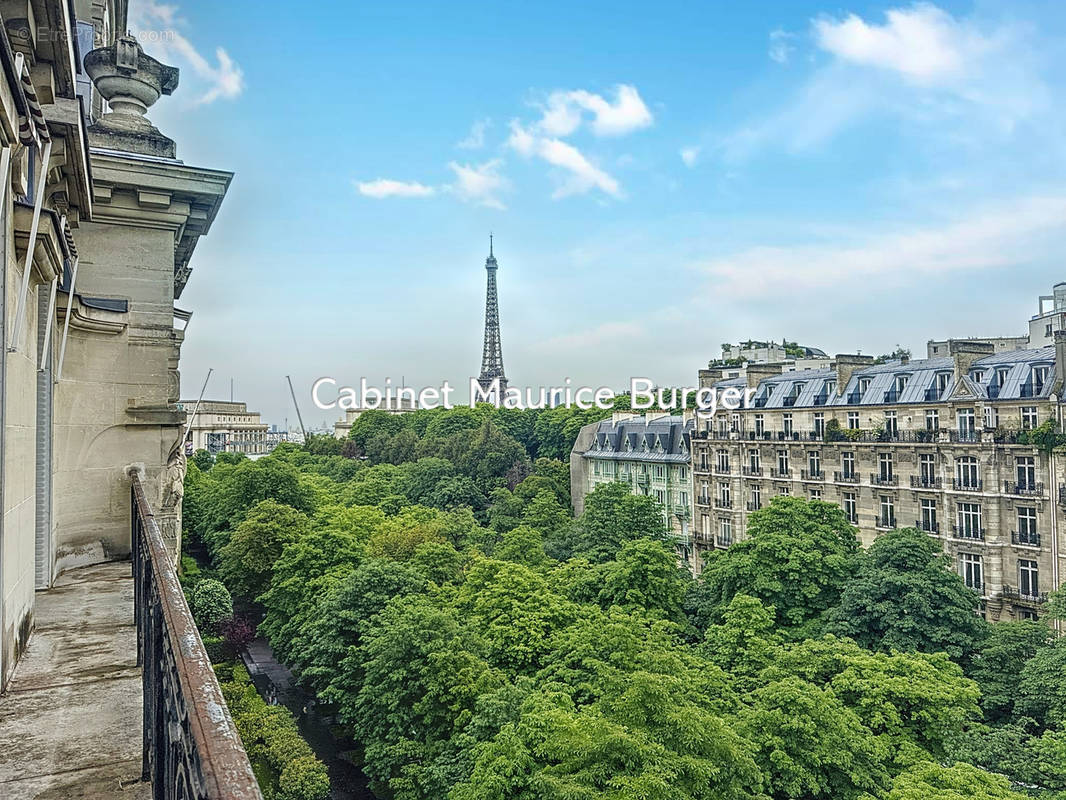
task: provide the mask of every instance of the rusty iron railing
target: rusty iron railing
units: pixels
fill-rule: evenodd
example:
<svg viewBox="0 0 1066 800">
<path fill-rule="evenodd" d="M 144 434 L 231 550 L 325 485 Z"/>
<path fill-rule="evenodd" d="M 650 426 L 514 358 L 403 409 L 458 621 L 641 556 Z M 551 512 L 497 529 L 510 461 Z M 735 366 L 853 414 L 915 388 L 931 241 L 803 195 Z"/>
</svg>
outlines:
<svg viewBox="0 0 1066 800">
<path fill-rule="evenodd" d="M 257 782 L 222 695 L 221 690 L 180 585 L 175 566 L 168 552 L 137 473 L 131 470 L 131 538 L 139 664 L 142 668 L 143 710 L 143 779 L 152 783 L 154 800 L 263 800 Z"/>
</svg>

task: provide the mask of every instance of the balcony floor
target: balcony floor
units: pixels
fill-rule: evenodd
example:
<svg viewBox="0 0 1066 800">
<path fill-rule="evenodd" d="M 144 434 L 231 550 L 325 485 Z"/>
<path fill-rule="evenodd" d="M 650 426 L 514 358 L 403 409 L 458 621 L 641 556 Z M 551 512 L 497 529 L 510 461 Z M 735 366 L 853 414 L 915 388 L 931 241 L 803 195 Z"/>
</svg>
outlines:
<svg viewBox="0 0 1066 800">
<path fill-rule="evenodd" d="M 60 575 L 53 589 L 36 595 L 36 626 L 23 657 L 17 665 L 7 693 L 0 697 L 0 796 L 6 800 L 150 799 L 150 785 L 140 782 L 142 745 L 142 712 L 140 670 L 136 665 L 136 634 L 133 615 L 133 587 L 130 562 L 118 562 L 73 570 Z"/>
</svg>

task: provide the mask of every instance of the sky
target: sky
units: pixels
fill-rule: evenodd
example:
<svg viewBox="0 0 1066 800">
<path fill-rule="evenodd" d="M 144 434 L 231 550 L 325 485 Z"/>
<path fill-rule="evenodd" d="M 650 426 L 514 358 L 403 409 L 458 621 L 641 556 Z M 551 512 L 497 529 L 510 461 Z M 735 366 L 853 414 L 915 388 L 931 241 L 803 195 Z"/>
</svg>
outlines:
<svg viewBox="0 0 1066 800">
<path fill-rule="evenodd" d="M 210 367 L 209 398 L 244 400 L 270 423 L 296 425 L 285 377 L 290 374 L 308 427 L 340 418 L 311 406 L 311 382 L 330 375 L 342 385 L 404 381 L 411 386 L 466 385 L 480 370 L 488 235 L 495 234 L 504 363 L 513 385 L 627 385 L 631 375 L 687 386 L 726 341 L 787 338 L 830 352 L 883 353 L 901 345 L 923 355 L 927 339 L 1024 333 L 1039 296 L 1066 277 L 1066 16 L 1058 0 L 900 4 L 858 2 L 556 3 L 430 3 L 131 0 L 130 24 L 150 54 L 181 69 L 179 89 L 148 112 L 188 163 L 237 173 L 216 222 L 193 255 L 191 279 L 177 306 L 194 311 L 182 352 L 182 397 L 194 397 Z"/>
</svg>

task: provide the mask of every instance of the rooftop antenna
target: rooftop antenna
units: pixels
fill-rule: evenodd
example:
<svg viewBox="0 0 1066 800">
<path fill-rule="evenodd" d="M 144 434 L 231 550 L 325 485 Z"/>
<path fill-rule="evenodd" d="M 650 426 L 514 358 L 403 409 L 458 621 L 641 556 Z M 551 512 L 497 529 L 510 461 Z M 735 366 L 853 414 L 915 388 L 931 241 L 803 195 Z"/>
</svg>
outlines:
<svg viewBox="0 0 1066 800">
<path fill-rule="evenodd" d="M 304 444 L 307 445 L 307 434 L 302 421 L 302 415 L 301 415 L 292 384 L 290 376 L 286 376 L 294 404 L 300 426 L 304 439 Z"/>
<path fill-rule="evenodd" d="M 214 369 L 210 367 L 206 376 L 198 398 L 194 406 L 192 414 L 188 416 L 188 422 L 181 440 L 183 446 L 188 436 L 194 419 L 197 414 L 210 377 Z"/>
</svg>

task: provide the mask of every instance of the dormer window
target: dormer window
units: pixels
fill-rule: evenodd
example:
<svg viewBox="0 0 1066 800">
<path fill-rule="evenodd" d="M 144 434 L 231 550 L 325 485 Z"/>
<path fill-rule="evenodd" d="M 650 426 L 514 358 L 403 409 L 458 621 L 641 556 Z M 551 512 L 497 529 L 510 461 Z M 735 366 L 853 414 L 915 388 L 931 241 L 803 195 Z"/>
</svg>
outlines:
<svg viewBox="0 0 1066 800">
<path fill-rule="evenodd" d="M 1010 371 L 1011 370 L 1005 367 L 996 369 L 995 373 L 994 382 L 997 387 L 1002 388 L 1005 384 Z"/>
<path fill-rule="evenodd" d="M 941 372 L 936 374 L 936 389 L 938 395 L 942 395 L 947 389 L 952 373 L 946 372 Z"/>
<path fill-rule="evenodd" d="M 836 381 L 831 380 L 827 380 L 825 384 L 825 394 L 830 395 L 835 394 L 836 390 Z"/>
<path fill-rule="evenodd" d="M 978 383 L 982 382 L 984 378 L 984 370 L 973 370 L 970 376 L 972 380 Z"/>
<path fill-rule="evenodd" d="M 863 394 L 868 390 L 871 382 L 871 378 L 860 378 L 858 382 L 858 391 Z"/>
<path fill-rule="evenodd" d="M 1034 394 L 1041 394 L 1047 381 L 1049 369 L 1046 365 L 1032 367 L 1032 381 Z"/>
<path fill-rule="evenodd" d="M 895 390 L 897 394 L 901 394 L 907 386 L 910 375 L 898 375 L 895 379 Z"/>
</svg>

